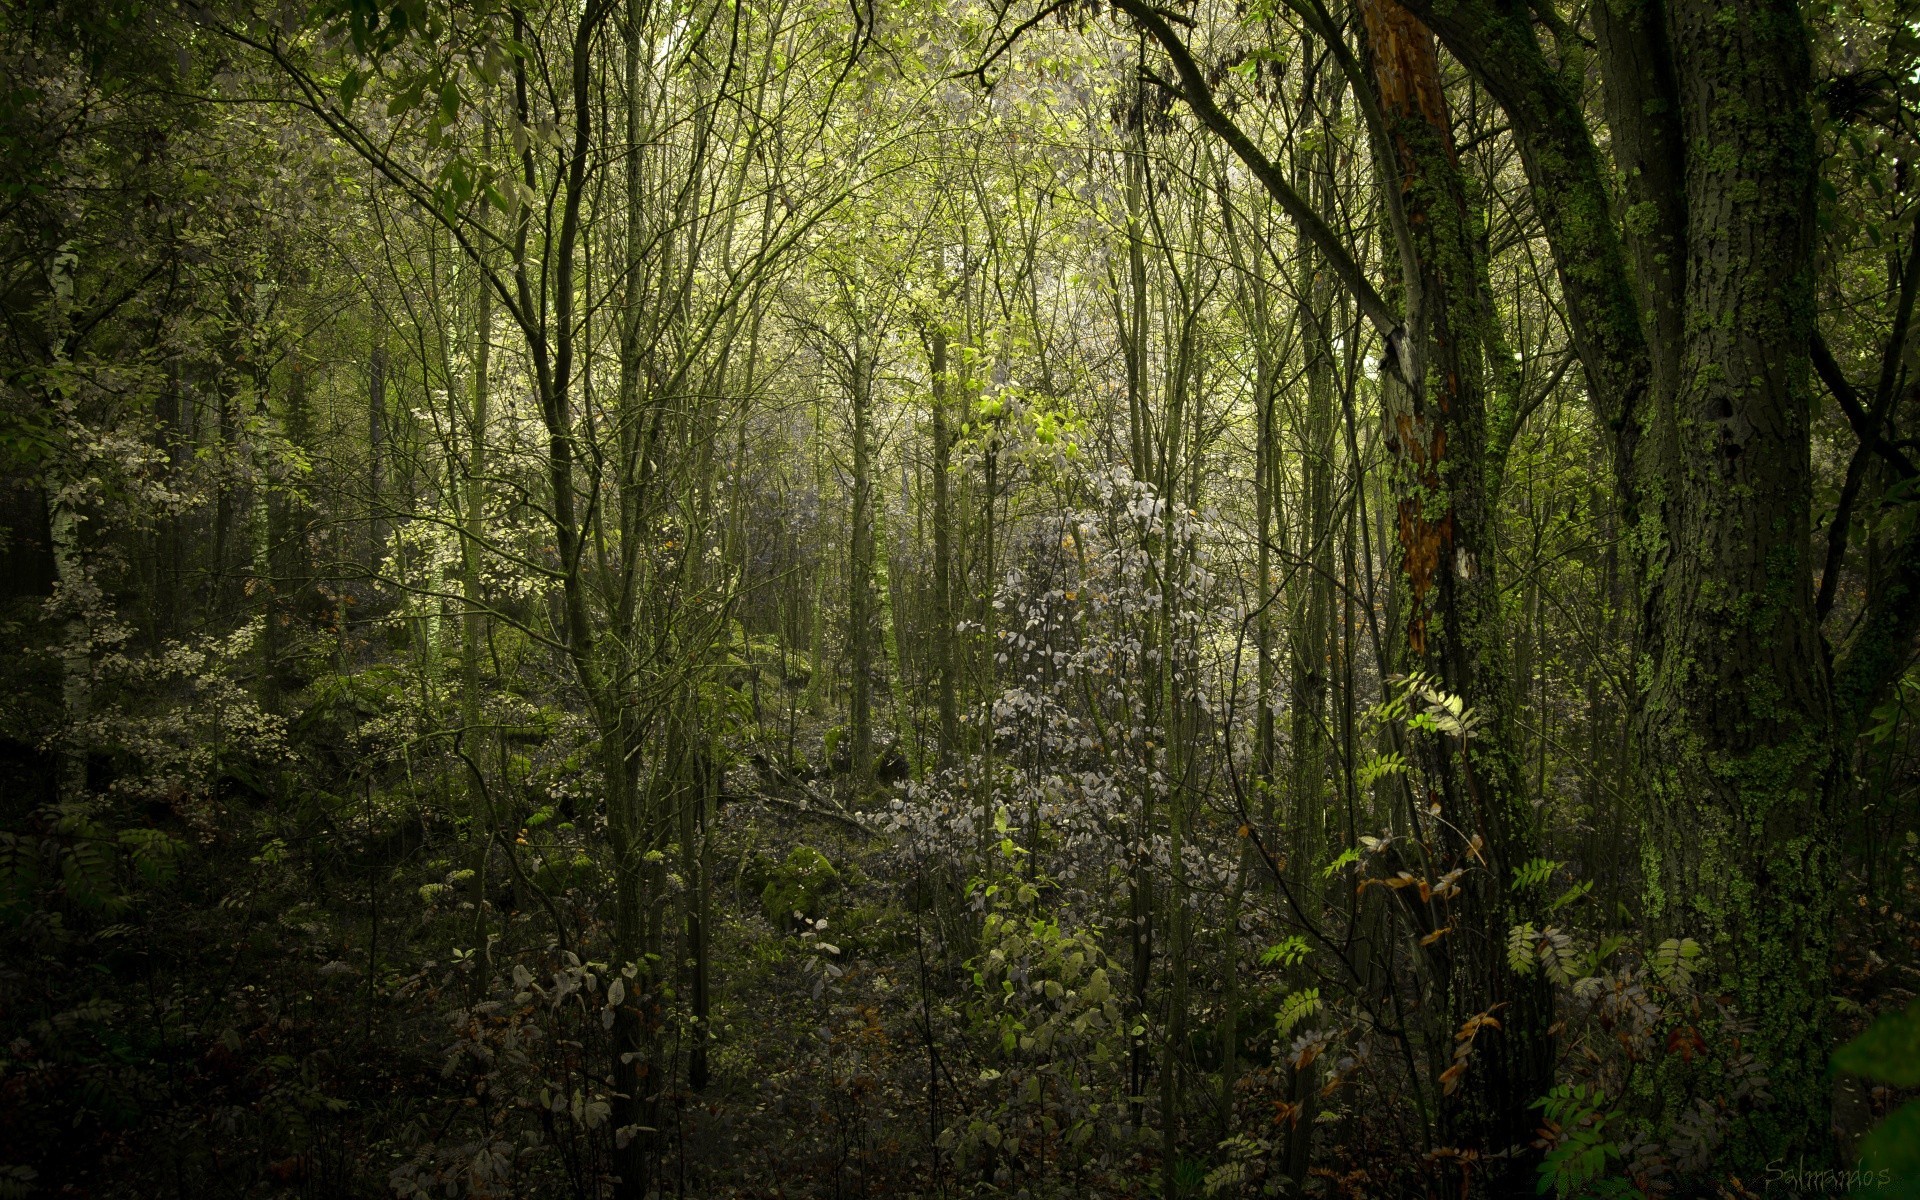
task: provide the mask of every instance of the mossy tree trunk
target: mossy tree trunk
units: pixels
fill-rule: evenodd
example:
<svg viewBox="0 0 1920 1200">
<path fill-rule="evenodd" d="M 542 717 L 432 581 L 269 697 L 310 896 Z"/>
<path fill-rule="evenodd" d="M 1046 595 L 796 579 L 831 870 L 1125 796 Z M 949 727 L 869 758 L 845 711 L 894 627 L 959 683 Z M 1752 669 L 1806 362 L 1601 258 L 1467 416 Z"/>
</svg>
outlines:
<svg viewBox="0 0 1920 1200">
<path fill-rule="evenodd" d="M 1807 105 L 1810 76 L 1807 37 L 1795 4 L 1761 4 L 1731 24 L 1709 5 L 1683 2 L 1670 12 L 1684 138 L 1687 279 L 1671 415 L 1675 453 L 1665 495 L 1673 552 L 1652 585 L 1650 642 L 1657 665 L 1639 716 L 1646 791 L 1647 913 L 1658 928 L 1710 946 L 1716 978 L 1754 1028 L 1749 1045 L 1772 1084 L 1774 1103 L 1747 1131 L 1744 1159 L 1760 1163 L 1779 1151 L 1824 1143 L 1831 909 L 1837 878 L 1830 802 L 1836 781 L 1833 708 L 1812 592 L 1809 338 L 1811 332 L 1814 147 Z"/>
<path fill-rule="evenodd" d="M 1478 1038 L 1464 1075 L 1445 1087 L 1438 1132 L 1445 1145 L 1491 1154 L 1527 1146 L 1534 1135 L 1530 1105 L 1552 1081 L 1551 998 L 1543 979 L 1512 972 L 1504 952 L 1507 928 L 1517 919 L 1508 880 L 1538 844 L 1537 822 L 1525 792 L 1512 719 L 1512 694 L 1497 563 L 1495 508 L 1484 351 L 1494 316 L 1474 216 L 1467 202 L 1432 32 L 1393 0 L 1369 0 L 1361 5 L 1372 72 L 1393 161 L 1381 165 L 1399 187 L 1409 378 L 1382 377 L 1389 449 L 1395 454 L 1398 532 L 1410 605 L 1406 635 L 1411 664 L 1432 675 L 1479 716 L 1470 738 L 1424 738 L 1423 757 L 1436 790 L 1414 798 L 1413 825 L 1435 872 L 1464 867 L 1460 894 L 1444 909 L 1399 892 L 1423 936 L 1454 926 L 1424 947 L 1446 1022 L 1456 1029 L 1480 1013 L 1498 1014 L 1499 1035 Z M 1452 1049 L 1451 1028 L 1432 1038 L 1442 1054 Z M 1518 1156 L 1487 1168 L 1512 1173 Z"/>
<path fill-rule="evenodd" d="M 1611 153 L 1623 183 L 1621 221 L 1615 222 L 1607 167 L 1582 103 L 1582 56 L 1565 45 L 1553 63 L 1524 17 L 1479 0 L 1444 7 L 1410 0 L 1508 113 L 1557 268 L 1574 338 L 1610 443 L 1617 497 L 1639 595 L 1641 690 L 1632 723 L 1642 802 L 1646 904 L 1658 929 L 1705 943 L 1722 989 L 1753 1028 L 1742 1043 L 1768 1077 L 1773 1102 L 1741 1131 L 1733 1161 L 1752 1167 L 1780 1155 L 1825 1155 L 1827 995 L 1836 872 L 1832 808 L 1841 789 L 1852 714 L 1869 709 L 1898 673 L 1868 666 L 1876 645 L 1910 645 L 1916 619 L 1910 593 L 1895 588 L 1871 598 L 1862 619 L 1830 676 L 1812 591 L 1809 345 L 1813 335 L 1814 151 L 1808 33 L 1797 5 L 1779 0 L 1745 8 L 1733 22 L 1706 4 L 1618 0 L 1596 9 Z"/>
<path fill-rule="evenodd" d="M 874 350 L 856 329 L 850 351 L 849 389 L 852 414 L 852 484 L 848 598 L 848 633 L 850 653 L 849 736 L 851 751 L 851 777 L 857 793 L 864 794 L 871 785 L 873 762 L 871 687 L 873 636 L 873 574 L 874 547 L 871 448 L 871 402 Z"/>
</svg>

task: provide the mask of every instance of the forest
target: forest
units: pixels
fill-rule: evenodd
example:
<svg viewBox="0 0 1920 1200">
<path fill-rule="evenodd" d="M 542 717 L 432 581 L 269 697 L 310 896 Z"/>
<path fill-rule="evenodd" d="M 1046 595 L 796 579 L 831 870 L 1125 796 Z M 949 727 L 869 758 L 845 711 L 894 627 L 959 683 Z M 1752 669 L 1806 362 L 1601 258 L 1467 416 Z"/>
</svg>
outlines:
<svg viewBox="0 0 1920 1200">
<path fill-rule="evenodd" d="M 0 39 L 0 1197 L 1015 1198 L 1920 1196 L 1920 7 L 1885 0 L 7 0 Z"/>
</svg>

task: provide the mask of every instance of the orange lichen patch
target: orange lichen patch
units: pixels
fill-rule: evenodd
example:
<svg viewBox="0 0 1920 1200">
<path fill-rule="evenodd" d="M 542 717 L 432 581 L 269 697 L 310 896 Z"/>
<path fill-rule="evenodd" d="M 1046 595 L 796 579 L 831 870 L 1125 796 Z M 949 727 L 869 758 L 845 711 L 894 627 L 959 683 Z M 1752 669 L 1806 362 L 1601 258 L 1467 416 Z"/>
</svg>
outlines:
<svg viewBox="0 0 1920 1200">
<path fill-rule="evenodd" d="M 1442 548 L 1437 525 L 1422 518 L 1422 502 L 1415 496 L 1401 499 L 1398 505 L 1400 539 L 1405 557 L 1404 566 L 1411 582 L 1416 603 L 1424 599 L 1438 567 Z"/>
<path fill-rule="evenodd" d="M 1440 134 L 1450 159 L 1458 161 L 1440 74 L 1436 38 L 1426 26 L 1396 0 L 1363 0 L 1360 9 L 1366 28 L 1373 69 L 1383 106 L 1392 117 L 1420 119 Z M 1405 147 L 1398 147 L 1409 185 L 1413 178 Z"/>
<path fill-rule="evenodd" d="M 1395 425 L 1399 435 L 1395 449 L 1403 452 L 1415 462 L 1424 466 L 1425 450 L 1421 440 L 1415 434 L 1414 417 L 1409 413 L 1402 412 L 1395 415 Z"/>
<path fill-rule="evenodd" d="M 1409 627 L 1409 644 L 1417 654 L 1425 654 L 1426 621 L 1429 608 L 1427 598 L 1443 562 L 1451 552 L 1453 537 L 1453 520 L 1450 511 L 1437 521 L 1429 521 L 1424 514 L 1424 505 L 1418 496 L 1401 499 L 1398 506 L 1399 534 L 1404 556 L 1404 566 L 1411 584 L 1413 601 Z"/>
</svg>

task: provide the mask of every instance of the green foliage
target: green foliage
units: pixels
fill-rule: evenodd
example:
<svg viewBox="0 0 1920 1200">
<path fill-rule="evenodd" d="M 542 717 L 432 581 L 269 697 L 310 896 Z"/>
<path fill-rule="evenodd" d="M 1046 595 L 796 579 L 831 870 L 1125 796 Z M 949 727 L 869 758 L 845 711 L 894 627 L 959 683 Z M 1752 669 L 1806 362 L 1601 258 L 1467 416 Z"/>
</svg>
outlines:
<svg viewBox="0 0 1920 1200">
<path fill-rule="evenodd" d="M 1398 694 L 1374 709 L 1377 720 L 1404 722 L 1409 729 L 1449 735 L 1462 739 L 1468 738 L 1481 721 L 1479 715 L 1466 706 L 1463 698 L 1440 687 L 1437 677 L 1420 672 L 1391 677 L 1388 682 L 1401 688 Z"/>
<path fill-rule="evenodd" d="M 970 890 L 988 904 L 977 954 L 971 961 L 973 996 L 967 1011 L 973 1030 L 986 1042 L 990 1065 L 977 1079 L 989 1099 L 971 1116 L 948 1128 L 939 1141 L 962 1161 L 1019 1161 L 1023 1147 L 1033 1152 L 1052 1145 L 1084 1161 L 1104 1126 L 1111 1137 L 1123 1113 L 1107 1112 L 1100 1101 L 1125 1058 L 1126 1023 L 1122 997 L 1113 981 L 1123 975 L 1090 932 L 1065 928 L 1056 920 L 1033 915 L 1040 888 L 1017 872 L 1021 858 L 1002 845 L 1003 872 L 990 881 L 976 880 Z"/>
<path fill-rule="evenodd" d="M 1901 1011 L 1882 1014 L 1864 1032 L 1833 1053 L 1833 1068 L 1897 1088 L 1920 1087 L 1920 1001 Z M 1920 1101 L 1910 1101 L 1894 1111 L 1864 1138 L 1860 1146 L 1859 1167 L 1865 1172 L 1885 1172 L 1894 1189 L 1889 1195 L 1920 1195 Z"/>
<path fill-rule="evenodd" d="M 0 832 L 0 918 L 17 921 L 42 904 L 64 904 L 76 912 L 102 918 L 124 916 L 147 890 L 161 888 L 173 880 L 187 845 L 180 838 L 163 830 L 147 827 L 112 828 L 88 807 L 61 806 L 42 811 L 44 834 Z"/>
<path fill-rule="evenodd" d="M 1550 1141 L 1538 1169 L 1537 1193 L 1552 1192 L 1558 1199 L 1636 1197 L 1643 1195 L 1628 1179 L 1607 1173 L 1621 1158 L 1621 1148 L 1609 1125 L 1615 1118 L 1602 1094 L 1584 1084 L 1562 1084 L 1532 1105 L 1543 1111 L 1546 1134 Z"/>
<path fill-rule="evenodd" d="M 1692 938 L 1668 938 L 1658 945 L 1648 960 L 1649 967 L 1658 981 L 1671 990 L 1683 994 L 1691 991 L 1694 976 L 1704 955 L 1702 948 Z"/>
<path fill-rule="evenodd" d="M 534 867 L 531 878 L 534 884 L 552 895 L 571 888 L 588 886 L 598 878 L 598 872 L 595 862 L 584 850 L 576 850 L 569 855 L 563 851 L 543 855 Z"/>
<path fill-rule="evenodd" d="M 1423 254 L 1461 207 L 1373 161 L 1374 112 L 1334 101 L 1361 34 L 1273 0 L 1164 13 L 1273 171 L 1245 170 L 1151 74 L 1167 57 L 1112 5 L 1022 13 L 998 6 L 341 0 L 262 7 L 56 0 L 0 13 L 0 232 L 10 249 L 0 410 L 4 555 L 0 705 L 0 1160 L 0 1199 L 78 1180 L 98 1194 L 588 1195 L 640 1162 L 658 1187 L 682 1164 L 711 1192 L 833 1189 L 1032 1197 L 1137 1194 L 1154 1166 L 1176 1194 L 1453 1192 L 1444 1133 L 1476 1127 L 1500 1045 L 1554 1046 L 1542 1190 L 1607 1196 L 1663 1161 L 1662 1194 L 1693 1195 L 1773 1072 L 1809 1074 L 1809 998 L 1850 1015 L 1902 969 L 1901 879 L 1882 852 L 1910 822 L 1918 673 L 1847 696 L 1833 728 L 1798 719 L 1794 689 L 1715 647 L 1765 648 L 1808 607 L 1807 537 L 1837 552 L 1833 634 L 1904 651 L 1911 627 L 1857 617 L 1904 586 L 1917 486 L 1824 397 L 1789 389 L 1787 454 L 1735 403 L 1710 467 L 1624 494 L 1595 476 L 1609 461 L 1659 476 L 1703 407 L 1646 392 L 1637 458 L 1609 401 L 1611 344 L 1665 336 L 1598 254 L 1548 261 L 1565 154 L 1514 153 L 1528 129 L 1610 135 L 1473 103 L 1455 114 L 1478 260 L 1445 247 L 1434 405 L 1379 377 L 1380 334 L 1419 293 L 1376 231 L 1409 216 Z M 1843 372 L 1863 386 L 1896 448 L 1912 445 L 1900 306 L 1915 209 L 1904 97 L 1920 39 L 1904 13 L 1876 0 L 1810 9 L 1823 236 L 1810 294 Z M 773 764 L 846 763 L 845 657 L 878 648 L 874 720 L 913 767 L 890 812 Z M 1630 753 L 1646 727 L 1713 715 L 1690 733 L 1806 726 L 1800 766 L 1704 748 L 1707 773 Z M 1637 850 L 1650 867 L 1769 867 L 1648 879 L 1649 912 L 1725 955 L 1726 988 L 1698 988 L 1699 944 L 1640 945 L 1631 912 L 1582 928 L 1597 878 L 1616 904 Z M 1866 807 L 1776 789 L 1863 712 Z M 1661 521 L 1725 507 L 1733 558 L 1776 573 L 1764 594 L 1714 577 Z M 1821 893 L 1860 864 L 1869 901 L 1832 942 L 1877 961 L 1826 961 Z M 1591 241 L 1664 234 L 1661 205 L 1577 202 Z M 1675 844 L 1623 828 L 1658 802 L 1738 818 Z M 1467 5 L 1449 42 L 1492 13 L 1517 70 L 1536 52 L 1527 10 Z M 1879 1023 L 1835 1065 L 1889 1074 L 1913 1038 Z M 1577 103 L 1587 31 L 1533 14 Z M 1729 639 L 1687 641 L 1650 597 L 1665 580 Z M 1293 281 L 1302 228 L 1278 180 L 1308 179 L 1318 247 Z M 1920 1141 L 1904 1108 L 1865 1144 L 1884 1163 Z M 1805 1120 L 1806 1080 L 1778 1088 L 1777 1128 Z M 917 1154 L 921 1087 L 947 1156 Z M 849 561 L 866 488 L 871 579 Z M 1799 497 L 1758 523 L 1741 519 L 1748 494 Z M 747 1127 L 738 1165 L 690 1161 Z M 1457 103 L 1477 86 L 1458 54 L 1440 95 Z M 613 887 L 614 845 L 638 847 L 644 869 Z M 1739 345 L 1779 333 L 1723 311 Z M 847 398 L 874 426 L 848 456 Z M 1487 1145 L 1451 1147 L 1470 1187 Z M 1584 292 L 1620 301 L 1583 326 Z M 1723 388 L 1723 362 L 1678 383 Z M 1795 813 L 1845 814 L 1845 837 Z"/>
<path fill-rule="evenodd" d="M 840 874 L 822 853 L 813 847 L 802 845 L 794 848 L 782 863 L 771 871 L 760 895 L 762 906 L 769 920 L 783 929 L 799 919 L 817 919 L 821 914 L 825 897 L 841 888 Z"/>
<path fill-rule="evenodd" d="M 1276 1013 L 1274 1023 L 1276 1040 L 1284 1040 L 1304 1021 L 1319 1012 L 1322 1006 L 1319 987 L 1311 987 L 1292 992 L 1285 997 Z"/>
<path fill-rule="evenodd" d="M 1506 951 L 1509 967 L 1517 974 L 1525 975 L 1531 971 L 1535 964 L 1534 947 L 1539 933 L 1531 922 L 1520 922 L 1509 928 Z"/>
<path fill-rule="evenodd" d="M 1541 857 L 1537 857 L 1530 860 L 1514 871 L 1510 886 L 1514 891 L 1542 888 L 1564 864 L 1557 861 Z"/>
<path fill-rule="evenodd" d="M 1506 946 L 1506 954 L 1509 968 L 1519 975 L 1528 975 L 1538 966 L 1552 983 L 1563 985 L 1573 982 L 1583 971 L 1578 948 L 1570 934 L 1552 925 L 1537 929 L 1532 922 L 1520 922 L 1509 928 Z"/>
<path fill-rule="evenodd" d="M 1910 1101 L 1893 1112 L 1862 1139 L 1859 1148 L 1859 1173 L 1869 1177 L 1875 1186 L 1859 1188 L 1855 1194 L 1912 1200 L 1920 1195 L 1920 1101 Z"/>
<path fill-rule="evenodd" d="M 1388 753 L 1371 755 L 1361 766 L 1357 773 L 1359 783 L 1363 787 L 1371 787 L 1381 779 L 1386 777 L 1407 774 L 1410 769 L 1404 754 L 1398 751 Z"/>
<path fill-rule="evenodd" d="M 1342 868 L 1359 861 L 1359 850 L 1353 847 L 1347 847 L 1321 870 L 1322 878 L 1330 878 Z"/>
<path fill-rule="evenodd" d="M 1548 904 L 1546 911 L 1552 913 L 1577 902 L 1590 894 L 1594 887 L 1593 880 L 1584 880 L 1573 885 Z"/>
<path fill-rule="evenodd" d="M 1862 735 L 1877 746 L 1889 742 L 1904 723 L 1910 726 L 1914 713 L 1920 710 L 1920 669 L 1905 673 L 1894 686 L 1892 697 L 1872 710 L 1870 718 L 1872 722 Z"/>
<path fill-rule="evenodd" d="M 1296 964 L 1303 960 L 1309 951 L 1307 940 L 1303 935 L 1295 934 L 1272 946 L 1263 951 L 1260 960 L 1263 965 L 1288 967 Z"/>
<path fill-rule="evenodd" d="M 1834 1053 L 1833 1065 L 1836 1069 L 1901 1088 L 1920 1086 L 1920 1001 L 1903 1010 L 1882 1015 L 1868 1029 Z"/>
</svg>

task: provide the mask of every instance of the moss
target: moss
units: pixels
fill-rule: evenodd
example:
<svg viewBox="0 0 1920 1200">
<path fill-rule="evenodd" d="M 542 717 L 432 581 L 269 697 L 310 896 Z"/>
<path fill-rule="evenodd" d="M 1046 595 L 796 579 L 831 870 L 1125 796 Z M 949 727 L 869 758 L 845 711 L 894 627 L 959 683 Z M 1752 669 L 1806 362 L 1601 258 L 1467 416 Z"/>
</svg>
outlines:
<svg viewBox="0 0 1920 1200">
<path fill-rule="evenodd" d="M 775 926 L 788 927 L 797 916 L 812 919 L 821 915 L 824 897 L 840 889 L 841 881 L 839 873 L 821 852 L 803 844 L 794 848 L 780 865 L 772 869 L 760 894 L 763 909 Z"/>
</svg>

